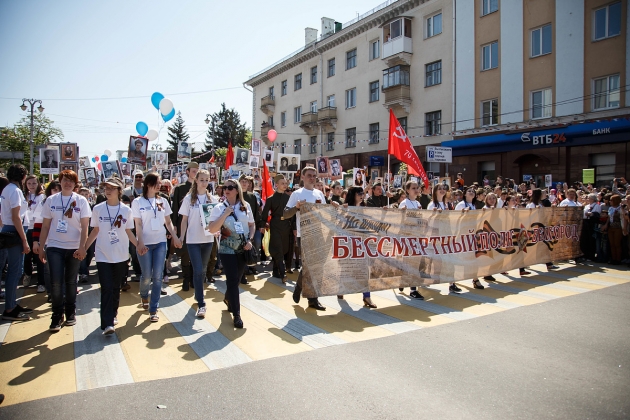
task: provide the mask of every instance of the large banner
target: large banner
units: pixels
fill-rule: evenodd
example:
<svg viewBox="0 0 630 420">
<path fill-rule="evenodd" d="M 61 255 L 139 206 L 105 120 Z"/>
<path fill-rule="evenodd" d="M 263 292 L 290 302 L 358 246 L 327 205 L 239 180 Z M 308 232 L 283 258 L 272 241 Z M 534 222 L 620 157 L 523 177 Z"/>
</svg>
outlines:
<svg viewBox="0 0 630 420">
<path fill-rule="evenodd" d="M 530 209 L 501 209 L 472 211 L 464 213 L 460 211 L 437 211 L 402 209 L 385 209 L 358 207 L 338 208 L 329 205 L 305 203 L 300 207 L 303 274 L 303 294 L 307 297 L 337 295 L 456 281 L 481 277 L 535 264 L 571 259 L 581 255 L 579 243 L 582 221 L 582 208 L 562 207 Z"/>
</svg>

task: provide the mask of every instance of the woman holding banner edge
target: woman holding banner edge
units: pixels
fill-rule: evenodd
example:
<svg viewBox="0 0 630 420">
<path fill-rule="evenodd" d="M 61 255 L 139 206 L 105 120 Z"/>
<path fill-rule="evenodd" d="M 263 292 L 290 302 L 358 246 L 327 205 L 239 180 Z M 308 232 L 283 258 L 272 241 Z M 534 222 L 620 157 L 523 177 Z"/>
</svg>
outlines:
<svg viewBox="0 0 630 420">
<path fill-rule="evenodd" d="M 419 186 L 417 182 L 413 181 L 408 181 L 405 185 L 405 191 L 407 198 L 400 202 L 398 206 L 399 209 L 422 209 L 422 205 L 417 200 L 419 193 Z M 424 300 L 424 298 L 417 290 L 417 286 L 411 286 L 410 289 L 411 291 L 409 296 L 415 299 Z M 399 288 L 400 292 L 404 291 L 404 288 Z"/>
</svg>

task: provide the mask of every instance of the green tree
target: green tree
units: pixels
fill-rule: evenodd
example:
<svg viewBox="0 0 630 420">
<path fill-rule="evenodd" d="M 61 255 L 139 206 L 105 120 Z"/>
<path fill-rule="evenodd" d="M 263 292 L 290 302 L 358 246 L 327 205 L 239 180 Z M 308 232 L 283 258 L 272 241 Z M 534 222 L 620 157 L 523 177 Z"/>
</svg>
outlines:
<svg viewBox="0 0 630 420">
<path fill-rule="evenodd" d="M 28 170 L 30 163 L 30 115 L 25 115 L 21 120 L 12 127 L 5 127 L 0 130 L 0 150 L 9 151 L 24 151 L 24 159 L 14 161 L 24 165 Z M 37 146 L 42 145 L 59 142 L 64 139 L 64 135 L 61 129 L 54 126 L 54 121 L 50 120 L 44 113 L 35 113 L 33 120 L 33 139 L 35 147 L 35 154 L 37 154 Z M 0 160 L 0 166 L 6 167 L 14 162 L 11 160 Z M 39 165 L 35 162 L 34 167 L 35 174 L 39 175 Z"/>
<path fill-rule="evenodd" d="M 233 147 L 244 147 L 248 130 L 245 125 L 241 122 L 239 113 L 233 109 L 227 109 L 223 102 L 220 111 L 211 115 L 209 126 L 204 147 L 204 151 L 209 151 L 214 147 L 215 149 L 225 147 L 227 147 L 229 140 L 232 140 Z"/>
<path fill-rule="evenodd" d="M 186 131 L 184 120 L 181 116 L 181 112 L 178 112 L 175 120 L 173 124 L 168 127 L 168 137 L 166 140 L 168 145 L 166 151 L 168 154 L 168 160 L 170 164 L 177 162 L 177 151 L 178 143 L 182 141 L 188 141 L 190 138 L 189 134 Z"/>
</svg>

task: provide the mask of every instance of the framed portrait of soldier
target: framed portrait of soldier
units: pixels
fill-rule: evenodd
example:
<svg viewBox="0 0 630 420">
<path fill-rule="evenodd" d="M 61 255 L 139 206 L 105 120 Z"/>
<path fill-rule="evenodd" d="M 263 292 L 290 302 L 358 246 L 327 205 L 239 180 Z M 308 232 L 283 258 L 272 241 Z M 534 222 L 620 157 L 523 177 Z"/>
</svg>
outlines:
<svg viewBox="0 0 630 420">
<path fill-rule="evenodd" d="M 169 182 L 172 178 L 172 171 L 169 169 L 165 169 L 161 171 L 161 178 L 164 180 L 169 180 Z"/>
<path fill-rule="evenodd" d="M 276 169 L 280 172 L 295 172 L 300 170 L 300 161 L 301 155 L 297 154 L 280 154 L 279 152 L 277 160 L 277 165 Z"/>
<path fill-rule="evenodd" d="M 127 157 L 127 162 L 130 163 L 140 165 L 145 168 L 146 162 L 147 157 L 146 155 L 148 147 L 148 139 L 143 137 L 130 136 L 130 139 Z"/>
<path fill-rule="evenodd" d="M 90 158 L 86 156 L 81 156 L 83 157 L 79 157 L 79 168 L 86 168 L 91 166 L 90 163 Z"/>
<path fill-rule="evenodd" d="M 61 161 L 66 162 L 77 162 L 77 143 L 60 143 L 61 153 Z"/>
<path fill-rule="evenodd" d="M 111 177 L 115 174 L 120 178 L 122 178 L 121 173 L 121 171 L 118 165 L 118 161 L 111 161 L 107 160 L 109 161 L 101 162 L 102 172 L 104 179 L 107 179 Z"/>
<path fill-rule="evenodd" d="M 210 180 L 214 181 L 218 180 L 217 173 L 217 167 L 215 166 L 211 166 L 209 167 L 208 168 L 209 176 Z"/>
<path fill-rule="evenodd" d="M 76 163 L 63 163 L 63 161 L 60 165 L 60 171 L 68 170 L 76 172 L 78 172 L 78 164 Z"/>
<path fill-rule="evenodd" d="M 121 178 L 124 177 L 130 177 L 131 175 L 131 165 L 127 163 L 124 163 L 120 162 L 119 165 Z"/>
<path fill-rule="evenodd" d="M 317 176 L 320 177 L 328 177 L 330 169 L 329 165 L 329 161 L 328 157 L 321 156 L 316 158 L 316 162 Z"/>
<path fill-rule="evenodd" d="M 168 154 L 165 152 L 158 152 L 156 153 L 155 154 L 155 158 L 154 163 L 157 169 L 160 170 L 168 169 Z"/>
<path fill-rule="evenodd" d="M 374 180 L 380 176 L 380 172 L 379 169 L 371 169 L 370 176 L 370 181 L 373 183 L 376 181 Z"/>
<path fill-rule="evenodd" d="M 366 179 L 365 170 L 360 168 L 353 168 L 353 186 L 359 186 L 363 188 L 365 188 L 366 184 Z"/>
<path fill-rule="evenodd" d="M 249 163 L 249 159 L 250 151 L 247 149 L 239 148 L 235 148 L 234 157 L 234 161 L 233 163 L 237 164 L 241 164 L 248 165 Z"/>
<path fill-rule="evenodd" d="M 97 187 L 98 185 L 98 179 L 96 173 L 96 168 L 90 167 L 92 168 L 84 168 L 82 169 L 84 178 L 87 186 L 92 187 Z"/>
<path fill-rule="evenodd" d="M 353 174 L 343 174 L 343 185 L 346 189 L 352 186 L 353 186 Z"/>
<path fill-rule="evenodd" d="M 181 162 L 190 162 L 191 158 L 192 150 L 192 144 L 187 141 L 183 141 L 178 143 L 177 156 L 177 160 Z"/>
<path fill-rule="evenodd" d="M 260 159 L 260 156 L 252 155 L 249 159 L 249 167 L 250 169 L 254 169 L 258 168 L 259 163 Z"/>
<path fill-rule="evenodd" d="M 337 180 L 342 179 L 342 169 L 340 159 L 329 159 L 330 178 L 333 180 Z"/>
<path fill-rule="evenodd" d="M 252 139 L 251 148 L 251 154 L 254 155 L 260 156 L 261 152 L 261 141 L 256 139 Z"/>
<path fill-rule="evenodd" d="M 45 174 L 59 174 L 59 148 L 46 148 L 40 150 L 40 173 Z"/>
<path fill-rule="evenodd" d="M 203 163 L 199 163 L 199 170 L 208 170 L 209 166 L 209 164 L 205 162 L 201 162 Z"/>
</svg>

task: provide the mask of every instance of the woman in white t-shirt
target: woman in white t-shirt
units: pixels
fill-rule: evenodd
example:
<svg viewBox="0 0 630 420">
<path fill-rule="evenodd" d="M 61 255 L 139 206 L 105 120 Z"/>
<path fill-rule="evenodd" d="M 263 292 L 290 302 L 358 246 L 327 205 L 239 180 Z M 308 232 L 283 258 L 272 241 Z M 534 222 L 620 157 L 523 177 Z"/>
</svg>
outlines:
<svg viewBox="0 0 630 420">
<path fill-rule="evenodd" d="M 3 224 L 2 229 L 3 233 L 17 234 L 14 238 L 15 245 L 7 248 L 8 268 L 5 286 L 5 309 L 1 318 L 8 320 L 29 320 L 27 314 L 32 313 L 32 309 L 28 309 L 18 305 L 16 296 L 18 283 L 23 271 L 24 254 L 30 254 L 30 249 L 26 235 L 26 228 L 29 222 L 27 215 L 27 203 L 21 190 L 23 182 L 27 174 L 26 168 L 18 163 L 10 166 L 7 172 L 9 184 L 1 191 L 2 201 L 0 208 L 1 219 Z"/>
<path fill-rule="evenodd" d="M 213 208 L 210 217 L 210 223 L 207 229 L 212 233 L 221 231 L 222 236 L 219 246 L 218 253 L 225 272 L 227 289 L 224 301 L 232 315 L 235 328 L 243 328 L 243 322 L 240 315 L 239 284 L 246 267 L 246 261 L 243 251 L 252 249 L 252 240 L 255 233 L 255 223 L 254 216 L 249 204 L 244 199 L 240 183 L 231 179 L 226 181 L 224 187 L 225 201 Z"/>
<path fill-rule="evenodd" d="M 88 227 L 91 211 L 88 201 L 82 196 L 73 192 L 79 181 L 76 173 L 71 170 L 65 170 L 60 173 L 61 192 L 46 199 L 42 211 L 43 222 L 39 242 L 40 259 L 44 262 L 48 260 L 50 272 L 52 293 L 52 315 L 50 332 L 58 332 L 61 328 L 65 314 L 66 319 L 65 326 L 71 326 L 76 324 L 76 309 L 77 279 L 80 262 L 86 255 L 85 245 L 88 234 Z"/>
<path fill-rule="evenodd" d="M 219 204 L 207 190 L 210 177 L 208 170 L 200 169 L 193 180 L 189 192 L 183 199 L 179 212 L 182 217 L 180 232 L 181 232 L 180 240 L 183 244 L 187 236 L 186 244 L 193 271 L 193 281 L 196 300 L 198 304 L 197 317 L 204 318 L 206 311 L 203 284 L 207 266 L 212 252 L 214 235 L 204 228 L 207 224 L 202 206 L 206 204 Z"/>
<path fill-rule="evenodd" d="M 475 202 L 476 192 L 473 188 L 467 188 L 462 201 L 456 205 L 455 210 L 460 210 L 463 212 L 473 211 L 476 210 Z M 478 278 L 473 278 L 473 284 L 474 288 L 479 289 L 484 289 L 484 287 L 480 282 Z M 494 205 L 496 205 L 496 196 L 492 193 L 486 196 L 486 204 L 487 202 L 487 196 L 494 196 Z M 490 280 L 494 280 L 494 277 L 490 276 L 487 276 L 483 279 Z"/>
<path fill-rule="evenodd" d="M 417 182 L 413 181 L 408 181 L 405 185 L 405 192 L 407 197 L 398 205 L 398 209 L 422 209 L 422 205 L 417 200 L 420 190 Z M 424 298 L 417 290 L 417 286 L 411 286 L 410 288 L 411 292 L 409 296 L 415 299 L 424 300 Z M 402 292 L 405 288 L 398 288 Z"/>
<path fill-rule="evenodd" d="M 93 229 L 89 235 L 86 245 L 88 249 L 96 239 L 95 254 L 101 293 L 101 306 L 100 310 L 101 326 L 104 335 L 109 335 L 115 332 L 114 327 L 117 323 L 117 314 L 119 305 L 121 285 L 125 282 L 128 266 L 128 251 L 130 241 L 135 247 L 137 243 L 132 231 L 134 224 L 132 216 L 132 210 L 121 202 L 123 186 L 121 179 L 114 176 L 99 185 L 104 191 L 107 200 L 95 206 L 92 211 L 92 215 L 90 224 Z"/>
<path fill-rule="evenodd" d="M 567 198 L 562 201 L 558 206 L 559 207 L 575 207 L 580 206 L 582 205 L 577 202 L 577 194 L 576 190 L 571 188 L 567 190 Z"/>
<path fill-rule="evenodd" d="M 33 250 L 33 234 L 35 219 L 35 213 L 38 208 L 40 203 L 46 199 L 43 188 L 36 175 L 28 175 L 25 180 L 23 193 L 27 204 L 27 215 L 29 222 L 27 233 L 27 239 L 32 251 L 25 256 L 24 267 L 23 286 L 28 287 L 33 283 L 31 279 L 33 272 L 33 263 L 35 263 L 37 268 L 37 292 L 42 293 L 46 291 L 45 285 L 44 266 L 39 257 Z"/>
<path fill-rule="evenodd" d="M 182 247 L 170 218 L 172 212 L 168 201 L 159 195 L 160 187 L 160 176 L 155 173 L 149 173 L 144 179 L 142 196 L 135 199 L 132 203 L 132 214 L 135 224 L 137 239 L 137 250 L 138 258 L 141 268 L 140 292 L 143 308 L 149 310 L 150 322 L 157 322 L 159 318 L 157 312 L 161 291 L 167 239 L 165 225 L 173 239 L 173 243 L 176 248 Z M 151 288 L 151 299 L 149 304 L 149 292 Z"/>
<path fill-rule="evenodd" d="M 526 208 L 531 209 L 540 208 L 544 208 L 542 201 L 542 190 L 537 188 L 532 191 L 530 202 L 526 206 Z M 548 270 L 554 270 L 560 268 L 551 262 L 547 262 L 546 265 Z"/>
</svg>

